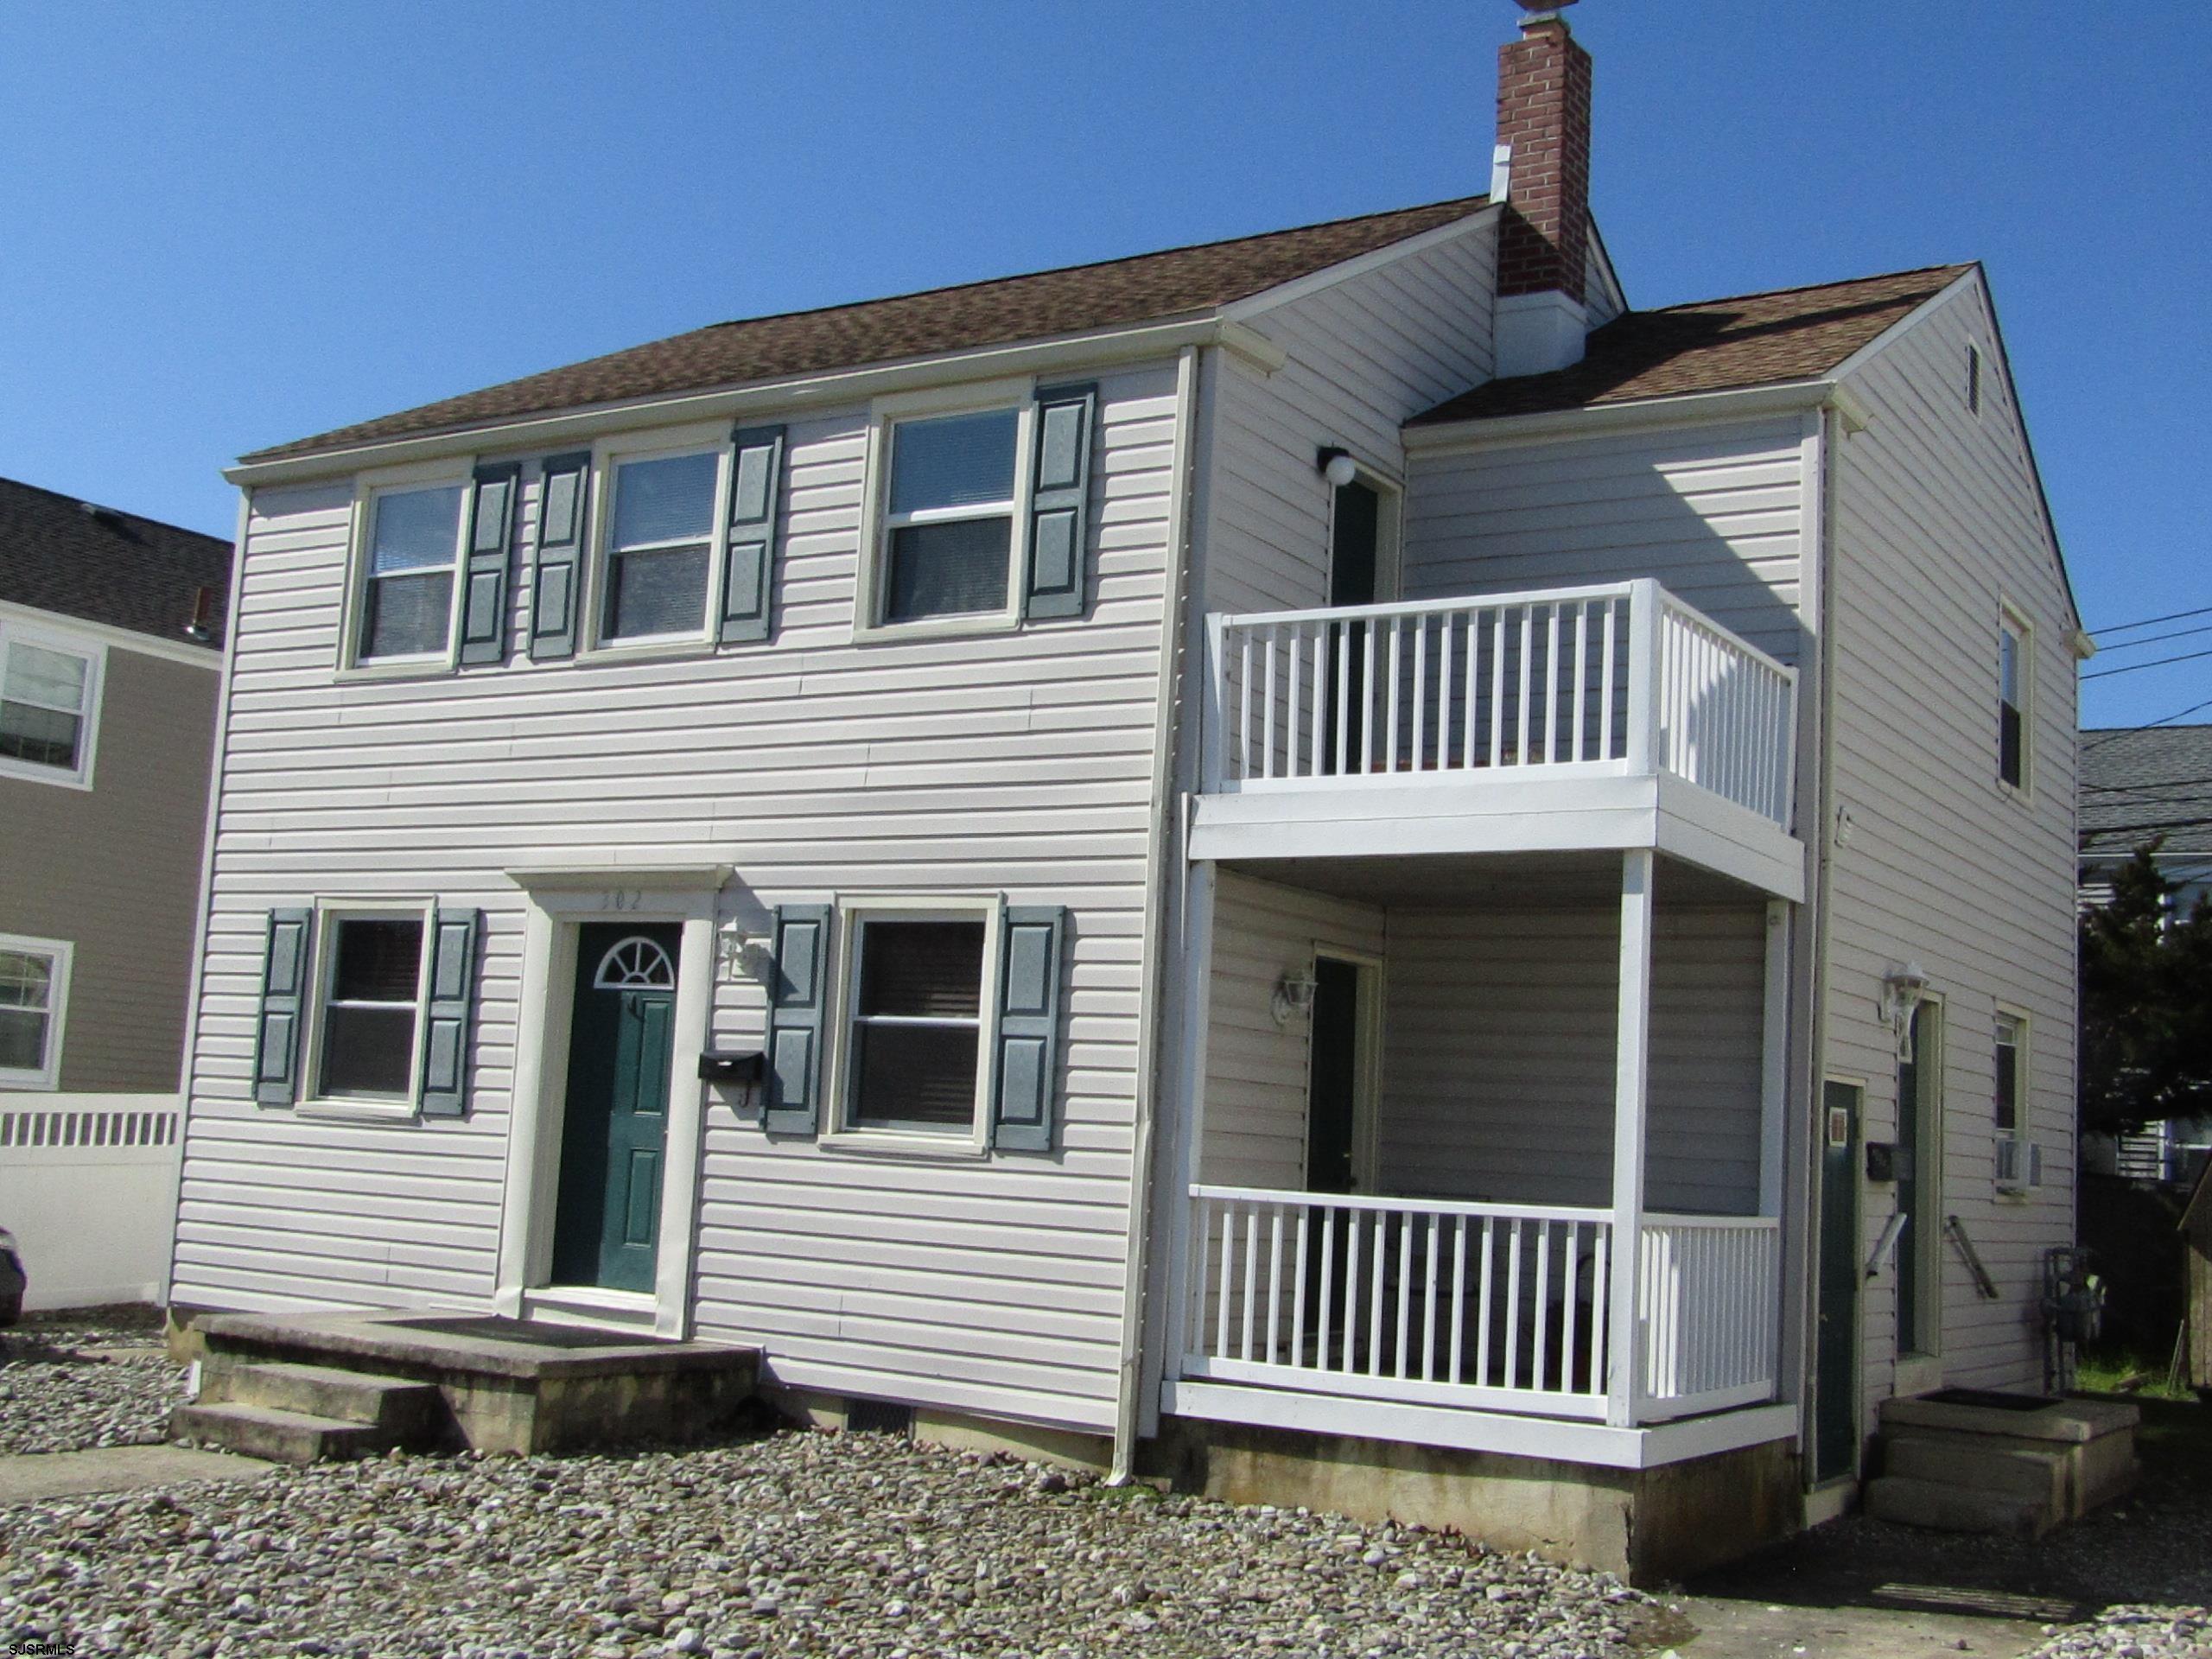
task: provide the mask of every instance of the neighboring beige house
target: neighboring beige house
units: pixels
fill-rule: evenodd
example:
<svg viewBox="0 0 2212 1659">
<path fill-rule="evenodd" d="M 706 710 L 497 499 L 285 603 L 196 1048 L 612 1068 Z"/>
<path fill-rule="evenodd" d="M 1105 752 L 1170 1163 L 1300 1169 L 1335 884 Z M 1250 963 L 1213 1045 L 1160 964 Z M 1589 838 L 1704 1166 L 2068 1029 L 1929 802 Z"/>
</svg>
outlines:
<svg viewBox="0 0 2212 1659">
<path fill-rule="evenodd" d="M 17 482 L 0 479 L 0 1224 L 16 1232 L 29 1263 L 32 1307 L 149 1295 L 162 1276 L 185 1028 L 232 550 L 220 540 Z"/>
<path fill-rule="evenodd" d="M 2077 623 L 1980 268 L 1962 264 L 1648 311 L 1630 309 L 1588 213 L 1589 60 L 1549 14 L 1505 49 L 1489 194 L 1114 262 L 709 328 L 245 456 L 245 521 L 171 1294 L 192 1311 L 447 1308 L 756 1345 L 779 1398 L 827 1412 L 873 1402 L 1251 1496 L 1421 1515 L 1492 1539 L 1662 1573 L 1740 1550 L 1846 1503 L 1885 1398 L 1944 1386 L 2037 1387 L 2044 1253 L 2072 1238 L 2074 718 Z"/>
</svg>

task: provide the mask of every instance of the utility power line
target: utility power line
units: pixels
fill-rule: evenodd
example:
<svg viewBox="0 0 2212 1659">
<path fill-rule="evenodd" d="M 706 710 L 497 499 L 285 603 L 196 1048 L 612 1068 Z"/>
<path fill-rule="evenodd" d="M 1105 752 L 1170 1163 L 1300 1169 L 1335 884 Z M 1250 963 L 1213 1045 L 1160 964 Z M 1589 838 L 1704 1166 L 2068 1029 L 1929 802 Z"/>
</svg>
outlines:
<svg viewBox="0 0 2212 1659">
<path fill-rule="evenodd" d="M 2188 652 L 2142 663 L 2133 664 L 2082 676 L 2084 682 L 2212 656 L 2212 650 Z"/>
<path fill-rule="evenodd" d="M 2145 636 L 2100 647 L 2100 655 L 2108 652 L 2120 651 L 2212 632 L 2212 623 L 2185 629 Z"/>
<path fill-rule="evenodd" d="M 2133 735 L 2140 731 L 2164 727 L 2185 719 L 2188 715 L 2212 708 L 2212 698 L 2209 698 L 2142 726 L 2121 728 L 2107 731 L 2094 741 L 2081 745 L 2081 751 L 2084 753 Z"/>
<path fill-rule="evenodd" d="M 2212 614 L 2212 606 L 2193 609 L 2108 626 L 2091 632 L 2091 638 L 2096 639 L 2111 633 L 2130 632 L 2137 628 L 2200 615 Z"/>
</svg>

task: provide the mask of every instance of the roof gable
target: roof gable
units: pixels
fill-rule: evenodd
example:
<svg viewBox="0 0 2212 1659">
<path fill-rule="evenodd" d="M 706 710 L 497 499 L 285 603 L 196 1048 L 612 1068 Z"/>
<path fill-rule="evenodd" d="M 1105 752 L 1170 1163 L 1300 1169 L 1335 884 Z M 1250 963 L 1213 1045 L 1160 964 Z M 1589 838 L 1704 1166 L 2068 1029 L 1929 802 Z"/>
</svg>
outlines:
<svg viewBox="0 0 2212 1659">
<path fill-rule="evenodd" d="M 232 546 L 216 537 L 0 478 L 0 601 L 154 637 L 173 645 L 220 646 L 232 567 Z M 183 632 L 200 588 L 208 589 L 208 639 L 196 643 Z"/>
<path fill-rule="evenodd" d="M 1711 300 L 1651 310 L 1628 312 L 1590 334 L 1582 361 L 1553 372 L 1491 381 L 1414 417 L 1413 426 L 1479 420 L 1748 388 L 1819 378 L 1846 361 L 1974 267 L 1952 264 L 1836 283 Z"/>
<path fill-rule="evenodd" d="M 246 463 L 288 459 L 360 444 L 487 425 L 554 411 L 727 387 L 1040 339 L 1049 339 L 1206 312 L 1469 216 L 1488 207 L 1487 197 L 1477 196 L 1240 238 L 826 308 L 722 323 L 250 454 Z"/>
</svg>

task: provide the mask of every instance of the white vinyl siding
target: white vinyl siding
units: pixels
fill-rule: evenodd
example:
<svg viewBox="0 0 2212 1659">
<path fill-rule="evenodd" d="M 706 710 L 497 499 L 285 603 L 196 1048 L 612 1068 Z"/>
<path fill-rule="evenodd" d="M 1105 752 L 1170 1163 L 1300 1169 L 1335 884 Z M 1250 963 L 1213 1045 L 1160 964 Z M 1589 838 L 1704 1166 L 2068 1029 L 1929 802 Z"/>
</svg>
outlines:
<svg viewBox="0 0 2212 1659">
<path fill-rule="evenodd" d="M 1103 1429 L 1114 1412 L 1125 1268 L 1147 851 L 1175 409 L 1175 370 L 1164 364 L 1103 376 L 1090 500 L 1095 597 L 1083 626 L 854 645 L 867 410 L 816 412 L 790 424 L 775 639 L 744 652 L 507 665 L 435 682 L 332 679 L 353 490 L 347 482 L 260 492 L 249 516 L 205 988 L 181 1196 L 175 1298 L 188 1306 L 481 1305 L 493 1288 L 520 988 L 524 897 L 502 873 L 514 865 L 639 860 L 735 865 L 722 912 L 760 937 L 772 906 L 876 895 L 1001 893 L 1008 904 L 1069 906 L 1069 992 L 1060 1033 L 1065 1128 L 1052 1156 L 893 1160 L 830 1141 L 772 1141 L 709 1096 L 695 1264 L 699 1333 L 760 1344 L 774 1381 Z M 394 1126 L 309 1122 L 254 1109 L 247 1090 L 265 912 L 322 897 L 378 901 L 424 894 L 486 913 L 467 1116 Z M 709 1041 L 722 1048 L 761 1046 L 763 989 L 743 977 L 716 987 Z M 540 469 L 525 465 L 517 544 L 533 546 Z"/>
<path fill-rule="evenodd" d="M 1409 600 L 1654 578 L 1680 599 L 1788 664 L 1797 662 L 1803 503 L 1803 421 L 1793 416 L 1499 445 L 1416 457 L 1408 481 L 1402 592 Z"/>
<path fill-rule="evenodd" d="M 1854 835 L 1834 856 L 1827 1066 L 1868 1079 L 1866 1138 L 1893 1137 L 1897 1064 L 1874 1007 L 1882 976 L 1895 963 L 1918 961 L 1944 1000 L 1944 1179 L 1939 1214 L 1956 1214 L 1999 1287 L 1996 1300 L 1979 1298 L 1958 1250 L 1942 1249 L 1942 1376 L 1950 1384 L 2017 1389 L 2043 1385 L 2035 1306 L 2044 1251 L 2071 1239 L 2073 1206 L 2075 666 L 2066 643 L 2077 626 L 2049 540 L 2012 398 L 1997 395 L 1998 360 L 1986 361 L 1982 415 L 1965 409 L 1959 380 L 1967 341 L 1993 334 L 1979 283 L 1969 280 L 1855 372 L 1848 383 L 1872 419 L 1842 442 L 1835 467 L 1834 803 L 1853 813 Z M 2022 1133 L 2041 1147 L 2044 1186 L 2025 1200 L 2000 1198 L 1993 1190 L 1993 1050 L 1998 1005 L 2030 1019 Z M 2031 621 L 2031 742 L 2039 773 L 2030 795 L 2005 790 L 1993 766 L 1993 652 L 2000 600 Z M 1885 1271 L 1864 1286 L 1865 1391 L 1869 1414 L 1893 1389 L 1894 1276 Z M 1892 1190 L 1870 1185 L 1864 1200 L 1868 1250 L 1891 1214 Z"/>
<path fill-rule="evenodd" d="M 1205 482 L 1204 605 L 1209 610 L 1233 613 L 1320 606 L 1325 602 L 1331 490 L 1314 464 L 1319 447 L 1344 447 L 1362 464 L 1394 480 L 1403 471 L 1402 423 L 1490 377 L 1495 232 L 1487 223 L 1250 316 L 1250 326 L 1289 352 L 1291 360 L 1271 376 L 1224 357 L 1211 391 L 1210 474 Z"/>
</svg>

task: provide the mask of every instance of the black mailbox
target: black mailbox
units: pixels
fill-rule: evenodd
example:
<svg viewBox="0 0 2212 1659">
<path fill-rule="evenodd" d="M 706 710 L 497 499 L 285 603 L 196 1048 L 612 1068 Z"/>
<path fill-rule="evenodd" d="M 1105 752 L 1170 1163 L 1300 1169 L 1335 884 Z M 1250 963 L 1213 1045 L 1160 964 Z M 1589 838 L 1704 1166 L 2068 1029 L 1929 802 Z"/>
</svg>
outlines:
<svg viewBox="0 0 2212 1659">
<path fill-rule="evenodd" d="M 1870 1141 L 1866 1145 L 1866 1177 L 1870 1182 L 1892 1183 L 1910 1171 L 1899 1166 L 1906 1161 L 1902 1154 L 1903 1150 L 1892 1142 Z"/>
<path fill-rule="evenodd" d="M 709 1051 L 701 1052 L 697 1073 L 701 1079 L 723 1084 L 753 1084 L 761 1080 L 764 1071 L 764 1055 L 757 1051 Z"/>
</svg>

